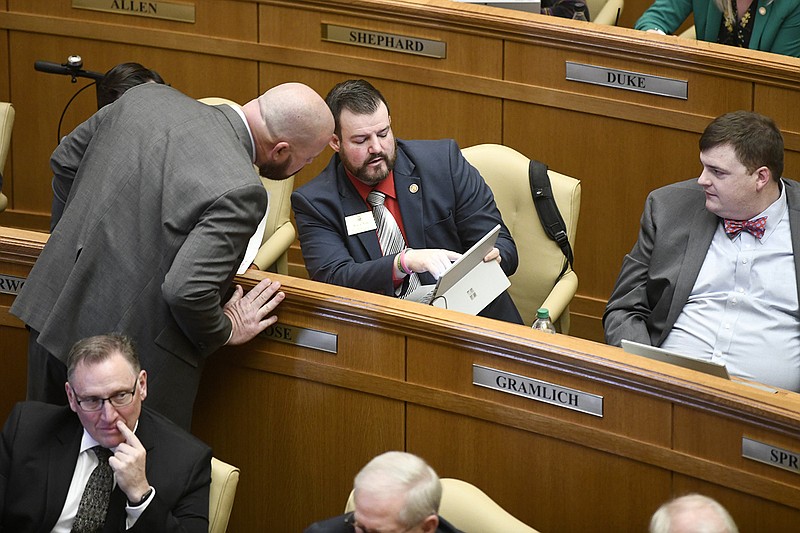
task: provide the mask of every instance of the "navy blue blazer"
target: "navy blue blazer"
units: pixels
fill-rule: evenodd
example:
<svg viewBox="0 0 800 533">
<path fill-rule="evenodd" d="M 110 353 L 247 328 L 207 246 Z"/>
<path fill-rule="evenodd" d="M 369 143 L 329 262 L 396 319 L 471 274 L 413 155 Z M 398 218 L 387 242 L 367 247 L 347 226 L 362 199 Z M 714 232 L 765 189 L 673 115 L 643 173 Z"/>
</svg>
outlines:
<svg viewBox="0 0 800 533">
<path fill-rule="evenodd" d="M 67 406 L 57 406 L 34 402 L 22 402 L 15 406 L 4 427 L 0 441 L 0 533 L 50 533 L 63 508 L 78 456 L 83 428 L 76 414 Z M 156 491 L 154 498 L 129 532 L 136 533 L 168 532 L 207 533 L 208 523 L 211 449 L 161 415 L 143 406 L 136 434 L 147 450 L 146 471 L 147 479 Z M 103 533 L 124 532 L 126 496 L 117 486 L 113 492 Z"/>
<path fill-rule="evenodd" d="M 502 258 L 501 266 L 507 275 L 514 274 L 518 265 L 518 256 L 515 244 L 497 209 L 492 192 L 477 170 L 468 163 L 453 140 L 423 141 L 398 141 L 394 171 L 395 187 L 408 247 L 414 248 L 439 248 L 464 253 L 498 223 L 502 226 L 496 245 Z M 394 296 L 392 275 L 393 257 L 382 255 L 376 232 L 370 231 L 348 236 L 345 217 L 369 211 L 368 207 L 346 175 L 339 156 L 335 154 L 321 174 L 292 193 L 292 202 L 305 264 L 313 280 Z M 479 315 L 519 323 L 523 321 L 510 297 L 506 291 Z M 435 284 L 434 278 L 426 273 L 419 275 L 423 284 Z"/>
</svg>

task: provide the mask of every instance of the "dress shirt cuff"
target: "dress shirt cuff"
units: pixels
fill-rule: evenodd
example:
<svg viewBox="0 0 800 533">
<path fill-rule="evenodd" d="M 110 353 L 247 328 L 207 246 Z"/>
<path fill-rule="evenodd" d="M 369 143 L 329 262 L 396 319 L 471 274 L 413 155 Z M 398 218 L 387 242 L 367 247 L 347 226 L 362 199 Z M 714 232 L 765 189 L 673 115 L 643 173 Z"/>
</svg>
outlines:
<svg viewBox="0 0 800 533">
<path fill-rule="evenodd" d="M 155 488 L 151 486 L 152 490 L 147 499 L 141 504 L 135 507 L 126 504 L 126 530 L 131 529 L 142 514 L 152 501 L 156 493 Z"/>
</svg>

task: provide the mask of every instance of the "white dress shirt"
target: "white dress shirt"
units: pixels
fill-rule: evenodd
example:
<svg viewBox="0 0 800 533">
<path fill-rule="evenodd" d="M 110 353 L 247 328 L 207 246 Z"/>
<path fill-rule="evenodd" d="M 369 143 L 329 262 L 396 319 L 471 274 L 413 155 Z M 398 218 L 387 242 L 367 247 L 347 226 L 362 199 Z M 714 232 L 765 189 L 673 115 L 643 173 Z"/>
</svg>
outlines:
<svg viewBox="0 0 800 533">
<path fill-rule="evenodd" d="M 92 472 L 99 465 L 99 460 L 91 448 L 100 445 L 84 430 L 78 458 L 62 512 L 51 533 L 70 533 L 74 522 L 83 492 Z M 155 494 L 155 488 L 143 504 L 136 507 L 126 506 L 126 528 L 131 529 L 153 498 Z M 116 487 L 116 479 L 114 475 L 114 487 Z M 137 422 L 134 432 L 138 426 Z"/>
<path fill-rule="evenodd" d="M 800 313 L 798 309 L 797 285 L 785 188 L 781 187 L 780 197 L 763 212 L 755 217 L 767 216 L 764 235 L 760 240 L 743 230 L 734 240 L 728 237 L 720 221 L 693 289 L 673 328 L 662 345 L 664 349 L 725 364 L 730 374 L 800 393 Z"/>
</svg>

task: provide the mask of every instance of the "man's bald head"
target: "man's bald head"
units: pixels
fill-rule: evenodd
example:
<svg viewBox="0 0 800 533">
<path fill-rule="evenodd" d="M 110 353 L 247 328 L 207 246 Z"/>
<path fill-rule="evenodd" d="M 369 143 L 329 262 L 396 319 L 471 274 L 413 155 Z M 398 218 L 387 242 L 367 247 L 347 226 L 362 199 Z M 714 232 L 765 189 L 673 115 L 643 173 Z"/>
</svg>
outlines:
<svg viewBox="0 0 800 533">
<path fill-rule="evenodd" d="M 256 163 L 264 176 L 273 179 L 283 179 L 297 172 L 310 162 L 325 148 L 333 134 L 334 122 L 331 112 L 320 95 L 304 84 L 291 82 L 279 85 L 269 90 L 259 97 L 242 106 L 256 144 Z"/>
</svg>

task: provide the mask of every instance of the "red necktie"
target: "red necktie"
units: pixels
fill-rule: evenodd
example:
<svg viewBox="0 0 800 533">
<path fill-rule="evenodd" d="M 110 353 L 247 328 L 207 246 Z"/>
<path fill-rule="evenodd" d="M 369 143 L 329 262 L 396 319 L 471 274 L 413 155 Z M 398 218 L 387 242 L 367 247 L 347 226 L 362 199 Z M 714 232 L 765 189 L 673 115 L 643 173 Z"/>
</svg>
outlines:
<svg viewBox="0 0 800 533">
<path fill-rule="evenodd" d="M 736 237 L 743 230 L 750 233 L 758 239 L 762 238 L 764 234 L 767 217 L 765 216 L 754 220 L 738 221 L 739 220 L 724 219 L 724 228 L 727 235 L 732 239 Z"/>
</svg>

